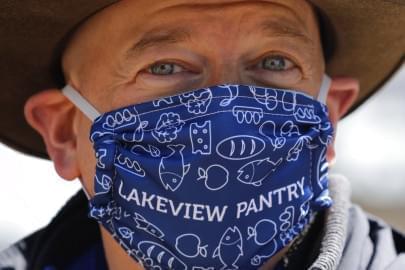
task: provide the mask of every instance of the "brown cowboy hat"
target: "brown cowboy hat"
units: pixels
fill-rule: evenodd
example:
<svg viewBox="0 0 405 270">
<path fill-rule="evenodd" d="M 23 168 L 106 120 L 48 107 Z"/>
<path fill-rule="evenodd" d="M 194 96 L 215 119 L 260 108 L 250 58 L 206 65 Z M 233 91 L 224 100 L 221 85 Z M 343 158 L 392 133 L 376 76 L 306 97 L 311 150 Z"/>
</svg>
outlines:
<svg viewBox="0 0 405 270">
<path fill-rule="evenodd" d="M 55 87 L 61 88 L 64 84 L 60 63 L 60 58 L 65 42 L 74 29 L 84 20 L 99 10 L 117 1 L 111 0 L 28 0 L 24 1 L 0 0 L 0 81 L 2 88 L 0 92 L 0 141 L 15 149 L 34 156 L 48 158 L 42 139 L 25 121 L 23 113 L 23 105 L 28 98 L 39 90 Z M 405 46 L 405 0 L 372 0 L 368 1 L 336 0 L 311 0 L 316 7 L 319 15 L 324 49 L 327 60 L 327 73 L 332 76 L 344 75 L 359 78 L 361 86 L 361 93 L 354 107 L 357 107 L 381 87 L 403 63 Z"/>
</svg>

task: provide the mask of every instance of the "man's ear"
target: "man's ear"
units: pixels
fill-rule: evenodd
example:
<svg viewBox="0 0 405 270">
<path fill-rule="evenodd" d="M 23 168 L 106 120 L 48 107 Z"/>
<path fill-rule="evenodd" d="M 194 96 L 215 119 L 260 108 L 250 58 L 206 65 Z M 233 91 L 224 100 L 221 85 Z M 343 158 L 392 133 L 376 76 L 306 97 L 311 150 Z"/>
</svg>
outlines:
<svg viewBox="0 0 405 270">
<path fill-rule="evenodd" d="M 332 123 L 335 130 L 335 135 L 336 137 L 337 127 L 338 121 L 347 113 L 356 100 L 360 89 L 358 80 L 351 78 L 347 78 L 341 77 L 339 78 L 333 78 L 328 95 L 327 99 L 327 103 L 329 112 L 329 117 Z M 327 154 L 328 160 L 330 162 L 334 161 L 335 155 L 334 143 L 329 146 Z"/>
<path fill-rule="evenodd" d="M 45 143 L 49 156 L 53 160 L 56 171 L 61 177 L 67 180 L 72 180 L 79 176 L 79 168 L 76 161 L 76 135 L 74 129 L 75 108 L 62 93 L 59 89 L 50 89 L 38 93 L 30 97 L 26 103 L 24 109 L 25 117 L 27 121 L 36 131 L 40 133 Z"/>
</svg>

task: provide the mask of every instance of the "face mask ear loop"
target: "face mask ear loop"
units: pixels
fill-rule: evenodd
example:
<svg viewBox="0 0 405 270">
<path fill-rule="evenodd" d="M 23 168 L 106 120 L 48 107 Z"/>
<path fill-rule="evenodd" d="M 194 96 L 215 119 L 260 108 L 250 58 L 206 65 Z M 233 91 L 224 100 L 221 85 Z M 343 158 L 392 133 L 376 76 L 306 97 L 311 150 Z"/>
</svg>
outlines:
<svg viewBox="0 0 405 270">
<path fill-rule="evenodd" d="M 324 74 L 322 82 L 318 96 L 317 100 L 322 103 L 325 104 L 326 104 L 326 102 L 329 90 L 330 90 L 331 83 L 331 79 L 328 75 Z"/>
<path fill-rule="evenodd" d="M 85 115 L 86 115 L 93 123 L 96 118 L 100 116 L 100 113 L 83 97 L 79 94 L 79 92 L 69 85 L 67 85 L 62 89 L 62 93 Z"/>
<path fill-rule="evenodd" d="M 83 183 L 82 184 L 82 189 L 87 199 L 90 201 L 91 199 L 90 193 L 88 192 Z"/>
<path fill-rule="evenodd" d="M 82 97 L 78 91 L 69 85 L 66 85 L 62 90 L 63 95 L 67 98 L 85 115 L 93 122 L 101 114 L 83 97 Z M 82 189 L 84 193 L 88 200 L 92 199 L 91 198 L 90 194 L 87 190 L 83 183 L 82 188 Z"/>
</svg>

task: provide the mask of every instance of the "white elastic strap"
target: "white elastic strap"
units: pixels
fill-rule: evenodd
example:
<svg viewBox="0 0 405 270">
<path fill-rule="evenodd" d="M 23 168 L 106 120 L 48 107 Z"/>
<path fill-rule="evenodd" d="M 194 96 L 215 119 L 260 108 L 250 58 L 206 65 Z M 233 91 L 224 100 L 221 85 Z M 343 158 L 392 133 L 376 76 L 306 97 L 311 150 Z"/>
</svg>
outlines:
<svg viewBox="0 0 405 270">
<path fill-rule="evenodd" d="M 89 193 L 85 187 L 83 183 L 82 188 L 82 189 L 85 195 L 88 200 L 91 200 L 91 197 Z"/>
<path fill-rule="evenodd" d="M 69 85 L 66 85 L 62 90 L 62 92 L 76 107 L 80 109 L 83 114 L 85 115 L 93 122 L 100 114 L 88 101 L 81 96 L 79 92 Z"/>
<path fill-rule="evenodd" d="M 100 114 L 90 103 L 79 94 L 79 92 L 69 85 L 67 85 L 62 89 L 62 93 L 78 108 L 93 122 Z M 322 103 L 326 104 L 326 101 L 329 89 L 330 89 L 331 81 L 330 77 L 328 75 L 324 74 L 317 100 Z"/>
<path fill-rule="evenodd" d="M 318 96 L 317 100 L 322 103 L 326 104 L 326 102 L 328 94 L 331 84 L 331 79 L 328 75 L 324 74 L 322 82 Z"/>
</svg>

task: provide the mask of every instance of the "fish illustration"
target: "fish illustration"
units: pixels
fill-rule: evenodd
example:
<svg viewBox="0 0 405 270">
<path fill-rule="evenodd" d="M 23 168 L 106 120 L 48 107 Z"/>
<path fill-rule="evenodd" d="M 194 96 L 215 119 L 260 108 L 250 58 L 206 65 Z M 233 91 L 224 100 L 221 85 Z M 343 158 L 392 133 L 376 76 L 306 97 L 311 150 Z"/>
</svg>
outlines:
<svg viewBox="0 0 405 270">
<path fill-rule="evenodd" d="M 229 227 L 222 236 L 220 240 L 218 245 L 214 251 L 213 258 L 218 257 L 223 265 L 221 270 L 228 269 L 239 269 L 239 267 L 235 264 L 243 254 L 243 247 L 242 236 L 240 230 L 236 226 L 232 227 Z"/>
<path fill-rule="evenodd" d="M 156 226 L 148 221 L 141 215 L 135 212 L 135 217 L 133 218 L 136 223 L 137 228 L 146 232 L 157 238 L 158 238 L 163 241 L 164 233 Z"/>
<path fill-rule="evenodd" d="M 176 191 L 180 186 L 185 176 L 188 172 L 190 168 L 190 164 L 184 165 L 184 157 L 182 152 L 186 146 L 182 145 L 168 145 L 168 148 L 172 150 L 172 153 L 166 157 L 162 157 L 159 167 L 159 173 L 161 181 L 166 190 L 170 189 L 172 191 Z"/>
<path fill-rule="evenodd" d="M 152 267 L 147 269 L 170 269 L 183 270 L 187 270 L 187 265 L 182 261 L 175 255 L 165 247 L 157 243 L 150 241 L 141 241 L 138 245 L 139 253 L 138 251 L 139 257 L 141 257 L 144 262 L 150 267 Z"/>
<path fill-rule="evenodd" d="M 238 171 L 239 174 L 237 178 L 241 183 L 248 184 L 255 186 L 261 186 L 263 181 L 272 173 L 273 173 L 282 162 L 282 158 L 275 162 L 271 161 L 270 158 L 265 158 L 267 159 L 258 160 L 248 163 L 242 167 Z"/>
<path fill-rule="evenodd" d="M 156 147 L 152 145 L 147 145 L 147 147 L 142 145 L 135 145 L 131 148 L 131 152 L 135 154 L 135 155 L 139 155 L 143 154 L 148 153 L 153 157 L 159 157 L 160 155 L 160 150 Z"/>
</svg>

